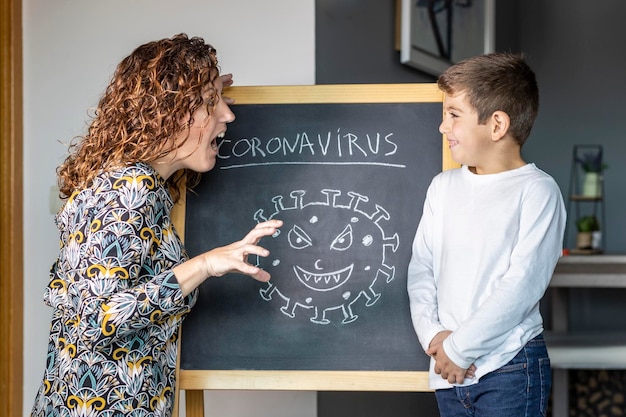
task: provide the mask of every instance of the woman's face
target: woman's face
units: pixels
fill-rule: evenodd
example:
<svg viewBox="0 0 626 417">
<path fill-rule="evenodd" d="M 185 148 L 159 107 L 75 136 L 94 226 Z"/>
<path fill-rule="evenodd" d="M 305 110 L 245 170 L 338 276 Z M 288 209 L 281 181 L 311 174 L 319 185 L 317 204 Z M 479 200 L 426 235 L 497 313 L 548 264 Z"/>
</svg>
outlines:
<svg viewBox="0 0 626 417">
<path fill-rule="evenodd" d="M 217 137 L 223 137 L 227 129 L 226 124 L 234 121 L 235 117 L 225 100 L 221 97 L 223 88 L 221 80 L 218 76 L 214 83 L 215 94 L 219 99 L 211 114 L 208 114 L 206 106 L 202 106 L 193 114 L 193 122 L 189 128 L 182 131 L 176 139 L 177 144 L 183 143 L 176 151 L 152 164 L 155 170 L 165 179 L 180 169 L 188 169 L 198 172 L 208 172 L 215 166 L 217 153 Z"/>
</svg>

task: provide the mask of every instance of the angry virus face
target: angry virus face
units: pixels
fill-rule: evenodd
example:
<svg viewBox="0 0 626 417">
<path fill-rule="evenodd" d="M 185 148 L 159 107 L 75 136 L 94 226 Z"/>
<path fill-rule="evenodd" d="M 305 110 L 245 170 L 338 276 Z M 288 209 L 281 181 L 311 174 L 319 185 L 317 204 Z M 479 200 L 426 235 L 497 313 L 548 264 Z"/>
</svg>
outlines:
<svg viewBox="0 0 626 417">
<path fill-rule="evenodd" d="M 373 210 L 366 211 L 362 208 L 369 201 L 366 196 L 351 191 L 343 195 L 339 190 L 323 189 L 319 200 L 306 201 L 307 193 L 302 190 L 291 191 L 288 201 L 281 195 L 273 197 L 274 211 L 270 216 L 265 216 L 263 210 L 255 212 L 255 221 L 260 222 L 273 218 L 279 218 L 285 223 L 280 231 L 262 244 L 272 252 L 269 258 L 257 258 L 257 265 L 269 271 L 272 278 L 260 292 L 262 298 L 269 301 L 277 294 L 285 301 L 281 310 L 287 317 L 295 318 L 298 307 L 312 311 L 311 322 L 319 324 L 331 323 L 332 312 L 339 312 L 344 324 L 352 322 L 359 317 L 352 312 L 352 304 L 362 297 L 366 306 L 373 306 L 380 297 L 383 286 L 394 278 L 395 266 L 389 264 L 391 252 L 397 251 L 399 241 L 397 233 L 387 236 L 381 224 L 390 218 L 389 213 L 379 205 L 375 205 Z"/>
</svg>

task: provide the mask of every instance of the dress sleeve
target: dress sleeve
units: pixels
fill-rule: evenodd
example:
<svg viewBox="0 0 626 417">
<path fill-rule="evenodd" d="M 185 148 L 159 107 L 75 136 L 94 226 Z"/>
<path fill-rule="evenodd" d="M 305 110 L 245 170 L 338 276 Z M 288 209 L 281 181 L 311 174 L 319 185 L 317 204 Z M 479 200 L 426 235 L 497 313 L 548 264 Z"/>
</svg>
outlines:
<svg viewBox="0 0 626 417">
<path fill-rule="evenodd" d="M 106 205 L 92 208 L 83 230 L 84 239 L 80 245 L 80 267 L 70 272 L 68 291 L 69 308 L 73 310 L 84 342 L 97 348 L 106 346 L 118 339 L 153 325 L 160 325 L 187 313 L 195 301 L 195 293 L 185 298 L 171 269 L 183 260 L 186 256 L 152 181 L 148 180 L 118 181 L 109 194 Z"/>
</svg>

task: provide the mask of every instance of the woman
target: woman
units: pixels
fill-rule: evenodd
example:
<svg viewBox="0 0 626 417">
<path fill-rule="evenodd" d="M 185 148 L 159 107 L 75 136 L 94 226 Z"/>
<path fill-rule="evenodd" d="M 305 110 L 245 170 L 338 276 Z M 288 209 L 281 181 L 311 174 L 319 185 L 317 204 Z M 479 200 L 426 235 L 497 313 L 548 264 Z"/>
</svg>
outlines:
<svg viewBox="0 0 626 417">
<path fill-rule="evenodd" d="M 52 267 L 44 301 L 53 308 L 53 313 L 45 374 L 31 416 L 170 416 L 174 402 L 176 359 L 180 324 L 197 299 L 197 288 L 207 277 L 218 277 L 232 271 L 247 274 L 260 281 L 269 281 L 269 273 L 247 263 L 247 255 L 267 256 L 269 252 L 257 244 L 261 238 L 275 233 L 282 224 L 279 220 L 260 223 L 241 240 L 189 259 L 171 221 L 170 210 L 186 188 L 197 184 L 201 173 L 213 169 L 217 152 L 217 140 L 235 118 L 222 94 L 223 86 L 233 83 L 230 75 L 220 77 L 215 50 L 202 39 L 182 34 L 142 45 L 120 63 L 97 108 L 86 135 L 70 146 L 70 154 L 57 171 L 61 196 L 68 200 L 55 219 L 60 232 L 60 255 Z"/>
</svg>

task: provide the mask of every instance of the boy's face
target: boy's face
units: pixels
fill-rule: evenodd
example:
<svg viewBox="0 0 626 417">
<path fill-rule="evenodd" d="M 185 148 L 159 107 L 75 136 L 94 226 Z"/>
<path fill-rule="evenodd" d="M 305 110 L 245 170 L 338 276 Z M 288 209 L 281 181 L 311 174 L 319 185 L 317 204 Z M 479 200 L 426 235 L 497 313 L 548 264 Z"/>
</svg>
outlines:
<svg viewBox="0 0 626 417">
<path fill-rule="evenodd" d="M 464 92 L 459 92 L 453 95 L 446 95 L 443 104 L 444 109 L 443 120 L 439 128 L 439 132 L 446 135 L 452 158 L 458 163 L 476 168 L 476 173 L 481 173 L 482 168 L 486 166 L 491 158 L 489 154 L 492 148 L 492 142 L 490 132 L 490 120 L 488 119 L 486 125 L 478 125 L 478 115 L 476 111 L 469 103 Z"/>
</svg>

